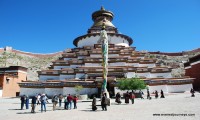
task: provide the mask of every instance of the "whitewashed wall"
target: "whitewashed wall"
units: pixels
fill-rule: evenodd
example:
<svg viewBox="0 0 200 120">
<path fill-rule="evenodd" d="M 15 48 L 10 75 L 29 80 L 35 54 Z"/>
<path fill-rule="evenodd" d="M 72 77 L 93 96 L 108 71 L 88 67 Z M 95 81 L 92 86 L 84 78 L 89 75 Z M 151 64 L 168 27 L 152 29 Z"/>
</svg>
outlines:
<svg viewBox="0 0 200 120">
<path fill-rule="evenodd" d="M 118 54 L 108 54 L 108 57 L 118 57 L 120 55 Z"/>
<path fill-rule="evenodd" d="M 2 97 L 2 92 L 3 92 L 2 88 L 0 88 L 0 97 Z"/>
<path fill-rule="evenodd" d="M 190 91 L 191 89 L 192 88 L 193 88 L 192 84 L 185 84 L 183 85 L 168 85 L 168 92 L 181 92 Z"/>
<path fill-rule="evenodd" d="M 126 64 L 126 62 L 117 62 L 113 63 L 109 63 L 109 66 L 125 66 Z"/>
<path fill-rule="evenodd" d="M 100 63 L 85 63 L 85 66 L 102 66 L 102 64 Z"/>
<path fill-rule="evenodd" d="M 127 66 L 130 66 L 139 67 L 139 63 L 127 63 Z"/>
<path fill-rule="evenodd" d="M 54 66 L 54 70 L 58 70 L 62 68 L 70 68 L 70 66 Z"/>
<path fill-rule="evenodd" d="M 147 78 L 151 77 L 150 76 L 150 73 L 148 72 L 144 73 L 136 73 L 137 78 L 138 77 L 142 77 L 143 76 Z"/>
<path fill-rule="evenodd" d="M 40 75 L 39 78 L 40 81 L 53 80 L 59 80 L 61 78 L 58 76 L 50 76 L 44 75 Z"/>
<path fill-rule="evenodd" d="M 131 78 L 135 77 L 135 72 L 128 72 L 126 75 L 127 78 Z"/>
<path fill-rule="evenodd" d="M 34 96 L 40 93 L 42 94 L 45 93 L 45 89 L 43 88 L 20 88 L 20 96 L 23 95 Z"/>
<path fill-rule="evenodd" d="M 101 36 L 97 36 L 93 37 L 95 36 L 89 36 L 91 37 L 86 37 L 86 38 L 79 41 L 77 45 L 79 46 L 77 47 L 90 46 L 94 46 L 92 45 L 97 44 L 100 37 Z M 128 47 L 129 45 L 128 41 L 125 39 L 120 37 L 114 36 L 109 36 L 108 34 L 108 39 L 110 44 L 122 45 Z"/>
<path fill-rule="evenodd" d="M 64 60 L 70 60 L 72 58 L 64 58 Z"/>
<path fill-rule="evenodd" d="M 163 78 L 172 78 L 171 72 L 167 72 L 169 73 L 151 73 L 150 78 L 159 78 L 159 76 L 163 76 Z"/>
<path fill-rule="evenodd" d="M 70 68 L 76 68 L 82 65 L 70 65 Z"/>
<path fill-rule="evenodd" d="M 80 94 L 89 94 L 87 95 L 97 94 L 98 93 L 98 89 L 96 88 L 82 88 L 84 89 L 80 91 Z M 75 88 L 71 87 L 64 87 L 63 90 L 63 94 L 65 95 L 70 94 L 74 95 L 72 94 L 77 94 L 75 90 Z"/>
<path fill-rule="evenodd" d="M 155 67 L 155 64 L 139 64 L 139 67 L 145 67 L 148 66 L 146 67 L 151 68 Z"/>
<path fill-rule="evenodd" d="M 63 94 L 63 88 L 45 88 L 45 94 L 49 95 L 47 96 L 52 96 L 56 95 Z"/>
<path fill-rule="evenodd" d="M 166 93 L 167 91 L 168 93 L 168 86 L 166 85 L 157 85 L 155 86 L 148 86 L 150 93 L 155 92 L 156 89 L 160 94 L 161 89 L 162 90 L 164 90 L 162 91 Z"/>
<path fill-rule="evenodd" d="M 75 77 L 75 75 L 60 75 L 60 80 L 70 79 L 74 79 Z"/>
<path fill-rule="evenodd" d="M 76 78 L 85 78 L 85 73 L 76 73 L 75 79 Z"/>
<path fill-rule="evenodd" d="M 90 54 L 91 59 L 92 57 L 97 58 L 102 57 L 102 55 L 100 54 Z"/>
</svg>

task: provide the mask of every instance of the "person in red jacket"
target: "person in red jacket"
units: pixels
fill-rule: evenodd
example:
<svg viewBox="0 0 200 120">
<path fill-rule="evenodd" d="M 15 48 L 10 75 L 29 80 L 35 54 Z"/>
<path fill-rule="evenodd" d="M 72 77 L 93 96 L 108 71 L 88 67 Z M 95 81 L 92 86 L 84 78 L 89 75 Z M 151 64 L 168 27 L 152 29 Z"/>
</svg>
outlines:
<svg viewBox="0 0 200 120">
<path fill-rule="evenodd" d="M 77 96 L 74 96 L 73 101 L 74 105 L 74 109 L 77 109 L 77 100 L 78 100 Z"/>
<path fill-rule="evenodd" d="M 134 103 L 135 96 L 133 92 L 130 92 L 130 95 L 129 95 L 132 102 L 133 105 Z"/>
</svg>

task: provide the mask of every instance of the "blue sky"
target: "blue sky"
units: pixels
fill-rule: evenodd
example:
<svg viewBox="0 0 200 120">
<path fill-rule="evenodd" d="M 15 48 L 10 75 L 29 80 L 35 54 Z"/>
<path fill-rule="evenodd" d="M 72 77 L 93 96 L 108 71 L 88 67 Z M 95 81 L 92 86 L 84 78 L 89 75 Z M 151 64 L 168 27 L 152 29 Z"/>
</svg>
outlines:
<svg viewBox="0 0 200 120">
<path fill-rule="evenodd" d="M 29 52 L 40 53 L 50 53 L 64 50 L 68 48 L 74 48 L 73 41 L 78 36 L 86 34 L 88 28 L 90 28 L 93 23 L 91 15 L 94 11 L 99 10 L 102 5 L 108 10 L 112 11 L 115 14 L 113 23 L 121 33 L 130 36 L 135 42 L 131 45 L 136 47 L 137 50 L 157 51 L 168 52 L 178 52 L 195 49 L 200 47 L 200 0 L 0 0 L 0 47 L 11 46 L 15 49 Z"/>
</svg>

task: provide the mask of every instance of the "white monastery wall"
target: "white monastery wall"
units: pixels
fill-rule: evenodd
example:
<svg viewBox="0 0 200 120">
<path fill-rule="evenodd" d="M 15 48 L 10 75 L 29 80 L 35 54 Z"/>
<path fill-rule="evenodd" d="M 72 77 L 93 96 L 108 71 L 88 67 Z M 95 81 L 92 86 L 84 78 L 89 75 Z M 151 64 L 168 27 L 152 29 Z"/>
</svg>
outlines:
<svg viewBox="0 0 200 120">
<path fill-rule="evenodd" d="M 40 75 L 39 78 L 40 81 L 53 80 L 59 80 L 61 78 L 58 76 L 52 76 L 44 75 Z"/>
<path fill-rule="evenodd" d="M 0 88 L 0 97 L 2 97 L 2 92 L 3 92 L 2 88 Z"/>
<path fill-rule="evenodd" d="M 100 54 L 90 54 L 90 57 L 98 58 L 103 56 Z"/>
<path fill-rule="evenodd" d="M 102 63 L 85 63 L 85 66 L 102 66 Z"/>
<path fill-rule="evenodd" d="M 62 68 L 70 68 L 70 66 L 54 66 L 54 70 L 60 70 Z"/>
<path fill-rule="evenodd" d="M 89 37 L 88 37 L 79 41 L 77 45 L 79 46 L 77 47 L 90 46 L 94 46 L 92 45 L 97 44 L 100 37 L 101 36 L 97 36 L 93 37 L 95 36 L 91 36 Z M 128 41 L 125 39 L 120 37 L 114 36 L 109 36 L 108 34 L 108 39 L 110 44 L 122 45 L 128 47 L 129 45 Z"/>
<path fill-rule="evenodd" d="M 172 78 L 172 76 L 170 72 L 166 73 L 151 73 L 150 78 Z"/>
<path fill-rule="evenodd" d="M 80 91 L 80 94 L 89 94 L 87 95 L 97 94 L 98 92 L 98 88 L 82 88 L 84 89 Z M 75 88 L 69 87 L 64 87 L 63 90 L 63 94 L 65 95 L 70 94 L 74 95 L 72 94 L 77 94 L 75 90 Z"/>
<path fill-rule="evenodd" d="M 56 95 L 63 94 L 63 88 L 45 88 L 45 94 L 49 95 L 47 96 L 52 96 Z"/>
<path fill-rule="evenodd" d="M 148 66 L 146 67 L 151 68 L 155 67 L 155 64 L 139 64 L 139 67 L 145 67 Z"/>
<path fill-rule="evenodd" d="M 20 88 L 20 96 L 24 95 L 33 96 L 34 96 L 40 93 L 43 94 L 41 93 L 45 93 L 45 89 L 43 88 Z"/>
<path fill-rule="evenodd" d="M 181 92 L 190 91 L 191 89 L 192 88 L 193 88 L 192 84 L 184 84 L 182 85 L 168 85 L 168 92 Z"/>
<path fill-rule="evenodd" d="M 82 65 L 70 65 L 70 68 L 76 68 Z"/>
<path fill-rule="evenodd" d="M 128 72 L 126 75 L 127 78 L 131 78 L 135 77 L 135 72 Z"/>
<path fill-rule="evenodd" d="M 144 77 L 149 78 L 150 77 L 150 73 L 148 72 L 144 73 L 136 73 L 136 76 L 139 77 Z"/>
<path fill-rule="evenodd" d="M 118 54 L 108 54 L 108 57 L 118 57 L 120 55 Z"/>
<path fill-rule="evenodd" d="M 130 66 L 139 67 L 139 63 L 127 63 L 127 66 Z"/>
<path fill-rule="evenodd" d="M 109 63 L 109 66 L 125 66 L 126 64 L 126 62 L 117 62 L 113 63 Z"/>
<path fill-rule="evenodd" d="M 74 79 L 75 77 L 75 75 L 60 75 L 60 79 L 59 80 Z"/>
<path fill-rule="evenodd" d="M 168 86 L 166 85 L 157 85 L 155 86 L 148 86 L 150 93 L 155 92 L 156 89 L 160 94 L 160 92 L 162 89 L 165 94 L 165 92 L 168 93 Z"/>
<path fill-rule="evenodd" d="M 75 78 L 85 78 L 85 74 L 83 73 L 76 73 Z"/>
</svg>

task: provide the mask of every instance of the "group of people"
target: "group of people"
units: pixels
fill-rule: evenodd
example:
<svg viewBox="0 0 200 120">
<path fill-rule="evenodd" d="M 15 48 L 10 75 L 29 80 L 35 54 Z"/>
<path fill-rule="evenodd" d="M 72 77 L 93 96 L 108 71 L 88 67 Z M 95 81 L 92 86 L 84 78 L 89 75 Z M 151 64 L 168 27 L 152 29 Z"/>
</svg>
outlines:
<svg viewBox="0 0 200 120">
<path fill-rule="evenodd" d="M 151 98 L 149 90 L 147 90 L 147 99 L 151 100 Z M 158 92 L 156 89 L 155 92 L 152 93 L 155 94 L 155 98 L 157 99 L 159 97 Z M 161 90 L 160 95 L 161 97 L 159 98 L 165 98 L 163 90 Z"/>
<path fill-rule="evenodd" d="M 77 96 L 71 96 L 69 93 L 67 97 L 65 96 L 64 98 L 63 95 L 61 94 L 58 95 L 54 95 L 52 98 L 53 107 L 53 111 L 57 109 L 56 108 L 57 103 L 59 103 L 59 107 L 63 106 L 62 105 L 62 100 L 64 99 L 64 109 L 68 109 L 66 110 L 72 109 L 72 104 L 74 107 L 74 109 L 77 109 L 77 100 L 78 100 Z M 31 99 L 31 113 L 35 113 L 36 104 L 37 105 L 41 105 L 41 112 L 46 112 L 46 103 L 50 103 L 48 102 L 48 98 L 46 94 L 38 94 L 34 96 Z M 21 110 L 23 110 L 24 106 L 25 105 L 26 105 L 26 109 L 29 109 L 29 97 L 27 95 L 23 95 L 23 97 L 22 95 L 20 99 L 21 101 Z"/>
<path fill-rule="evenodd" d="M 131 101 L 131 103 L 134 104 L 134 102 L 135 96 L 133 92 L 130 92 L 130 94 L 127 90 L 127 92 L 124 96 L 126 97 L 124 97 L 125 99 L 125 103 L 128 104 L 129 102 L 130 99 Z M 116 97 L 115 102 L 119 104 L 123 103 L 121 101 L 121 96 L 119 92 L 116 94 Z"/>
<path fill-rule="evenodd" d="M 103 93 L 101 99 L 101 103 L 102 111 L 107 111 L 107 106 L 111 105 L 110 104 L 110 99 L 108 98 L 107 97 L 106 93 Z M 93 96 L 92 106 L 92 110 L 95 111 L 97 110 L 96 99 L 96 98 L 97 97 Z"/>
</svg>

